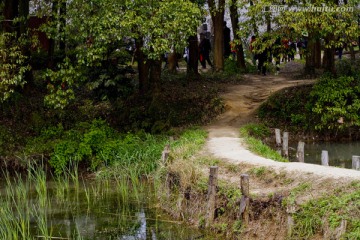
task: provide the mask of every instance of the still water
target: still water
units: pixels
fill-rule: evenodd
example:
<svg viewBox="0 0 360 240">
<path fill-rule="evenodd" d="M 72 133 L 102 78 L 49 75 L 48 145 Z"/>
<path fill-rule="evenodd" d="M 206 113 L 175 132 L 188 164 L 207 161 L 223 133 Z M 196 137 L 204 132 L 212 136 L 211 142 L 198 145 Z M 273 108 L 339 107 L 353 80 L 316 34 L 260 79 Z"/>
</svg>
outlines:
<svg viewBox="0 0 360 240">
<path fill-rule="evenodd" d="M 321 165 L 321 154 L 322 150 L 328 151 L 329 157 L 329 165 L 334 166 L 352 169 L 352 156 L 355 155 L 360 156 L 360 142 L 356 142 L 325 142 L 309 143 L 305 143 L 305 149 L 304 147 L 305 157 L 305 162 L 308 163 L 317 164 Z M 296 155 L 297 143 L 293 143 L 288 145 L 293 149 L 289 151 L 291 161 L 296 161 Z"/>
<path fill-rule="evenodd" d="M 47 187 L 43 189 L 43 193 L 37 192 L 36 184 L 30 187 L 20 187 L 27 192 L 26 200 L 21 200 L 21 212 L 27 213 L 25 217 L 21 216 L 16 212 L 12 217 L 9 213 L 7 224 L 15 219 L 15 222 L 24 219 L 25 225 L 29 222 L 30 230 L 30 234 L 33 239 L 74 239 L 93 240 L 102 239 L 131 240 L 192 239 L 214 239 L 197 229 L 187 226 L 181 222 L 173 220 L 157 207 L 157 203 L 151 187 L 141 192 L 132 192 L 125 188 L 119 189 L 117 185 L 113 184 L 83 184 L 69 186 L 62 188 L 57 184 L 50 182 L 46 182 Z M 0 211 L 8 206 L 7 199 L 20 199 L 16 190 L 12 193 L 8 186 L 4 186 L 0 188 Z M 11 198 L 7 198 L 9 193 L 15 196 Z M 19 189 L 19 187 L 14 185 L 11 189 Z M 10 208 L 17 209 L 15 205 Z"/>
</svg>

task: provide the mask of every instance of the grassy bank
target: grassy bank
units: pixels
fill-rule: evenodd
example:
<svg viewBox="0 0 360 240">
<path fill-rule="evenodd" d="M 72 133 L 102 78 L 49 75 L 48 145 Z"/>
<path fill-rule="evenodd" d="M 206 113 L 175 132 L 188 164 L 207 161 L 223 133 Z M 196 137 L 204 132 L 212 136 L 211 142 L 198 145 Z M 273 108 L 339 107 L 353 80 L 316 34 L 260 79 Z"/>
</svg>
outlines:
<svg viewBox="0 0 360 240">
<path fill-rule="evenodd" d="M 217 235 L 212 239 L 333 239 L 356 239 L 360 237 L 358 208 L 359 204 L 359 183 L 351 183 L 329 179 L 325 181 L 308 175 L 274 171 L 265 167 L 242 164 L 234 164 L 208 156 L 201 151 L 192 151 L 199 149 L 199 144 L 194 147 L 184 145 L 181 149 L 172 148 L 170 155 L 170 160 L 167 165 L 162 165 L 157 174 L 157 193 L 161 207 L 172 214 L 175 218 L 212 232 Z M 204 227 L 208 221 L 207 202 L 209 166 L 219 166 L 219 177 L 217 189 L 217 198 L 215 208 L 215 219 L 208 227 Z M 240 206 L 241 192 L 239 188 L 240 174 L 245 173 L 250 176 L 250 224 L 245 224 L 240 216 Z M 242 129 L 247 135 L 258 136 L 267 132 L 258 125 L 251 125 Z M 292 219 L 293 224 L 288 224 L 288 219 Z M 204 141 L 194 141 L 200 143 Z"/>
<path fill-rule="evenodd" d="M 262 139 L 269 138 L 271 133 L 269 128 L 262 124 L 248 124 L 240 128 L 240 134 L 243 139 L 244 139 L 245 143 L 248 147 L 249 150 L 263 157 L 277 161 L 284 162 L 288 162 L 288 160 L 284 158 L 277 152 L 272 149 L 264 143 L 263 143 Z"/>
</svg>

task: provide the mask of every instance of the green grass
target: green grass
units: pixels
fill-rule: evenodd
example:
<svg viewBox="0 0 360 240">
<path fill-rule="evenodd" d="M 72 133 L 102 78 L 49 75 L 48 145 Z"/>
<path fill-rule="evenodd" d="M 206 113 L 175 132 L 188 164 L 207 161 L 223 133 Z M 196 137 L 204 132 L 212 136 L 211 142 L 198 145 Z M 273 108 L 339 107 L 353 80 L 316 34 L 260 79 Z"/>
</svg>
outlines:
<svg viewBox="0 0 360 240">
<path fill-rule="evenodd" d="M 251 151 L 263 157 L 277 161 L 282 162 L 288 162 L 288 160 L 284 158 L 277 152 L 272 149 L 268 146 L 264 144 L 261 140 L 251 135 L 252 131 L 256 133 L 255 136 L 266 136 L 268 130 L 266 131 L 263 125 L 262 125 L 250 124 L 252 125 L 247 125 L 243 126 L 240 130 L 241 137 L 243 137 L 250 151 Z"/>
<path fill-rule="evenodd" d="M 340 189 L 334 193 L 328 194 L 318 199 L 311 200 L 305 204 L 300 206 L 300 208 L 293 216 L 295 222 L 294 229 L 292 232 L 292 239 L 309 239 L 317 233 L 324 231 L 324 227 L 328 226 L 331 232 L 340 226 L 342 220 L 346 220 L 347 222 L 346 232 L 341 239 L 360 239 L 360 183 L 351 184 L 348 188 Z"/>
</svg>

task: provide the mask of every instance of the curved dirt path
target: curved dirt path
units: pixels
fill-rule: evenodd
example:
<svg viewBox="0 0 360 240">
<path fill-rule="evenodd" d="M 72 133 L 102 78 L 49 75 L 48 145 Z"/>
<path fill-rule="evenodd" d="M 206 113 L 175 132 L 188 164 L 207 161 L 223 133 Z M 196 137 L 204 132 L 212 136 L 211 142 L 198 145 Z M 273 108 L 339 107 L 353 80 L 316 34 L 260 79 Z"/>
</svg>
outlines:
<svg viewBox="0 0 360 240">
<path fill-rule="evenodd" d="M 222 96 L 227 106 L 227 110 L 209 125 L 205 127 L 209 134 L 206 147 L 208 152 L 216 157 L 227 161 L 234 164 L 249 164 L 255 167 L 264 166 L 270 168 L 276 172 L 287 172 L 293 177 L 300 177 L 313 178 L 318 180 L 327 179 L 360 180 L 360 171 L 331 167 L 326 167 L 318 165 L 292 162 L 288 163 L 278 162 L 258 156 L 248 151 L 239 136 L 239 127 L 251 121 L 254 117 L 255 111 L 259 105 L 267 99 L 272 93 L 283 88 L 303 84 L 309 84 L 313 80 L 294 80 L 286 78 L 285 74 L 278 76 L 245 75 L 245 81 L 240 85 L 230 86 Z"/>
</svg>

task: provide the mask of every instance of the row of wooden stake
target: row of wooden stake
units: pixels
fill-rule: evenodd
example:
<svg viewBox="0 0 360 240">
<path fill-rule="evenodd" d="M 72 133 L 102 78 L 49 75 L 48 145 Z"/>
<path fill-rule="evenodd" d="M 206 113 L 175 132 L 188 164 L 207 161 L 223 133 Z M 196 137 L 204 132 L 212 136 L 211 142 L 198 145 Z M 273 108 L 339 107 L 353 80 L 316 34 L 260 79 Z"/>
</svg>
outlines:
<svg viewBox="0 0 360 240">
<path fill-rule="evenodd" d="M 209 227 L 213 222 L 215 217 L 216 203 L 216 192 L 218 181 L 218 166 L 211 166 L 210 169 L 208 188 L 207 203 L 207 216 L 206 227 Z M 250 204 L 249 183 L 249 174 L 242 174 L 240 177 L 240 185 L 242 197 L 240 203 L 240 211 L 239 215 L 241 219 L 244 224 L 249 224 L 249 208 Z"/>
<path fill-rule="evenodd" d="M 276 145 L 278 148 L 282 146 L 282 150 L 283 156 L 288 158 L 289 156 L 289 149 L 288 145 L 289 137 L 289 133 L 284 131 L 282 141 L 281 140 L 281 134 L 280 129 L 275 129 L 275 133 Z M 304 149 L 305 143 L 301 141 L 299 141 L 296 154 L 298 161 L 304 163 L 304 158 L 305 154 L 304 153 Z M 324 166 L 329 166 L 329 158 L 328 151 L 324 150 L 322 150 L 321 159 L 321 164 Z M 360 170 L 360 156 L 352 156 L 352 169 L 356 170 Z M 281 155 L 281 149 L 278 149 L 278 151 Z"/>
<path fill-rule="evenodd" d="M 218 182 L 218 166 L 211 166 L 210 169 L 208 188 L 207 203 L 207 214 L 206 227 L 208 227 L 213 223 L 215 216 L 216 202 L 216 198 Z M 249 184 L 249 174 L 242 174 L 240 177 L 240 185 L 242 197 L 240 203 L 240 211 L 239 215 L 240 215 L 242 221 L 247 225 L 249 221 L 249 207 L 250 203 Z M 167 144 L 164 149 L 162 153 L 161 159 L 163 164 L 167 166 L 170 150 L 170 144 Z"/>
</svg>

